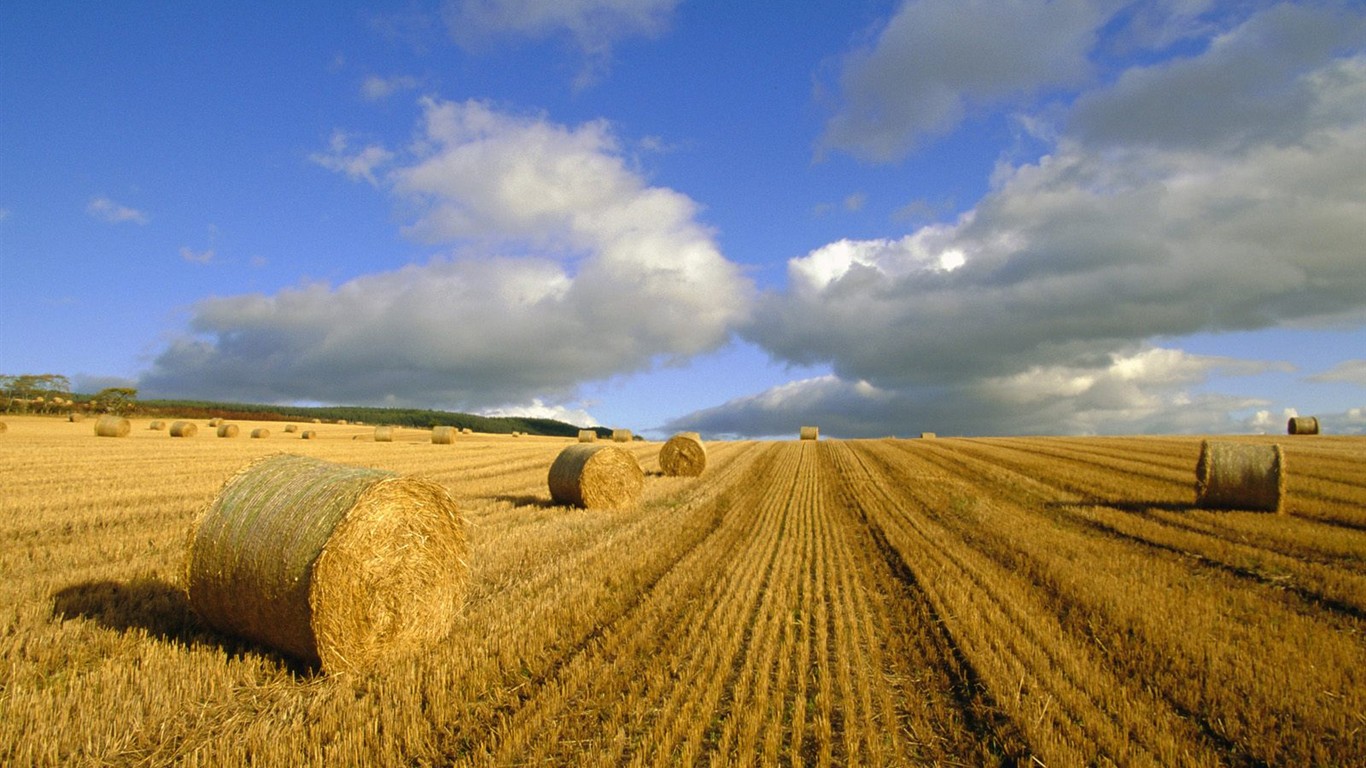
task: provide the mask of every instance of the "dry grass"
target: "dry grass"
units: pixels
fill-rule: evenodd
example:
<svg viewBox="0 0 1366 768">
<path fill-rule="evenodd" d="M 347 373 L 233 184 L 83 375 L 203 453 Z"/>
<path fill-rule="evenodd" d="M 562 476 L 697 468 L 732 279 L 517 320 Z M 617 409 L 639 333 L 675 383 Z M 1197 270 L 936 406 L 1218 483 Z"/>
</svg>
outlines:
<svg viewBox="0 0 1366 768">
<path fill-rule="evenodd" d="M 183 591 L 185 531 L 238 467 L 279 450 L 267 440 L 168 439 L 139 420 L 128 439 L 104 442 L 58 418 L 19 416 L 1 443 L 0 537 L 0 765 L 623 765 L 683 764 L 852 765 L 1354 765 L 1366 749 L 1366 522 L 1365 439 L 1335 436 L 1282 437 L 1287 469 L 1281 515 L 1202 509 L 1193 504 L 1198 438 L 710 442 L 705 480 L 650 476 L 637 504 L 588 514 L 550 499 L 546 471 L 567 442 L 477 434 L 450 447 L 416 439 L 397 451 L 349 440 L 356 428 L 319 425 L 317 440 L 289 442 L 290 449 L 324 461 L 428 478 L 455 497 L 470 524 L 468 596 L 454 631 L 427 650 L 346 677 L 320 676 L 270 649 L 212 629 L 193 613 Z M 616 447 L 650 463 L 660 446 L 637 442 Z"/>
</svg>

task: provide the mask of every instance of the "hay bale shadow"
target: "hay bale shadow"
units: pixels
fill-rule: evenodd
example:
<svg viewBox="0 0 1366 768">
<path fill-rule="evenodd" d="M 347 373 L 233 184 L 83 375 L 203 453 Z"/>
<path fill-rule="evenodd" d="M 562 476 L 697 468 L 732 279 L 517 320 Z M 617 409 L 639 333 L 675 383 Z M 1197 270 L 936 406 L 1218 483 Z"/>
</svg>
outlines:
<svg viewBox="0 0 1366 768">
<path fill-rule="evenodd" d="M 492 497 L 494 501 L 505 502 L 517 506 L 524 506 L 544 508 L 549 508 L 560 506 L 551 499 L 535 495 L 521 494 L 500 494 Z"/>
<path fill-rule="evenodd" d="M 223 652 L 230 658 L 242 658 L 249 654 L 270 656 L 296 675 L 308 675 L 313 671 L 292 659 L 243 640 L 219 634 L 202 623 L 191 607 L 183 589 L 159 578 L 139 577 L 126 582 L 103 580 L 83 582 L 65 587 L 53 593 L 53 617 L 62 621 L 76 619 L 91 621 L 107 629 L 122 633 L 139 630 L 157 640 L 193 648 L 208 648 Z"/>
<path fill-rule="evenodd" d="M 1109 499 L 1094 497 L 1075 502 L 1048 502 L 1046 507 L 1056 509 L 1072 509 L 1096 506 L 1106 507 L 1130 514 L 1141 514 L 1153 510 L 1171 512 L 1189 512 L 1200 511 L 1193 502 L 1175 502 L 1168 500 L 1153 500 Z"/>
</svg>

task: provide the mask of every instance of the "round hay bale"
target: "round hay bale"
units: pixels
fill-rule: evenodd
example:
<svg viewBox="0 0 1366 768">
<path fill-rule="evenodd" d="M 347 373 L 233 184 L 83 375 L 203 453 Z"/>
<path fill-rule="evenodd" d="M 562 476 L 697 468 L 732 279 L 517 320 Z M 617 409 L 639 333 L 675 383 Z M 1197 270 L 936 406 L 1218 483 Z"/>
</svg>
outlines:
<svg viewBox="0 0 1366 768">
<path fill-rule="evenodd" d="M 170 436 L 176 438 L 183 438 L 194 437 L 197 432 L 197 425 L 189 421 L 176 421 L 172 423 L 169 432 Z"/>
<path fill-rule="evenodd" d="M 578 442 L 583 443 L 588 443 L 595 442 L 599 438 L 595 430 L 584 430 L 579 430 L 578 435 Z"/>
<path fill-rule="evenodd" d="M 219 418 L 213 418 L 208 421 L 208 426 L 213 427 L 218 427 L 223 423 L 223 419 Z"/>
<path fill-rule="evenodd" d="M 456 427 L 446 426 L 437 426 L 432 429 L 431 440 L 432 444 L 454 444 L 457 432 Z"/>
<path fill-rule="evenodd" d="M 149 423 L 149 430 L 158 431 L 163 431 L 166 429 L 166 425 L 164 421 L 155 420 Z"/>
<path fill-rule="evenodd" d="M 321 424 L 322 420 L 319 418 L 312 418 L 311 423 L 317 424 Z"/>
<path fill-rule="evenodd" d="M 339 425 L 346 425 L 349 423 L 348 420 L 344 419 L 339 419 L 335 422 Z"/>
<path fill-rule="evenodd" d="M 125 437 L 131 432 L 131 425 L 128 419 L 113 415 L 104 415 L 99 418 L 95 425 L 95 435 L 103 437 Z"/>
<path fill-rule="evenodd" d="M 315 439 L 317 436 L 317 432 L 313 430 L 306 430 L 301 433 L 301 439 Z"/>
<path fill-rule="evenodd" d="M 819 430 L 817 426 L 801 426 L 799 432 L 800 440 L 818 440 L 819 434 Z"/>
<path fill-rule="evenodd" d="M 920 433 L 920 439 L 936 439 L 937 437 L 936 433 L 932 432 L 924 432 Z"/>
<path fill-rule="evenodd" d="M 393 442 L 393 428 L 388 426 L 375 427 L 373 438 L 375 442 Z"/>
<path fill-rule="evenodd" d="M 661 447 L 658 460 L 664 474 L 670 476 L 696 477 L 701 475 L 705 469 L 707 457 L 705 446 L 697 432 L 687 432 L 674 435 Z"/>
<path fill-rule="evenodd" d="M 284 428 L 284 433 L 298 433 L 298 424 L 287 424 Z"/>
<path fill-rule="evenodd" d="M 73 412 L 68 414 L 68 421 L 72 423 L 84 421 L 85 415 L 81 413 L 77 412 Z"/>
<path fill-rule="evenodd" d="M 255 428 L 250 433 L 250 438 L 255 439 L 265 439 L 270 437 L 270 430 L 266 428 Z"/>
<path fill-rule="evenodd" d="M 590 508 L 608 508 L 630 506 L 638 501 L 644 482 L 644 474 L 634 454 L 623 448 L 602 444 L 572 444 L 561 451 L 549 469 L 548 484 L 552 498 L 558 503 Z"/>
<path fill-rule="evenodd" d="M 218 630 L 266 645 L 331 673 L 363 669 L 382 659 L 428 647 L 448 635 L 466 593 L 468 545 L 458 507 L 443 485 L 376 469 L 346 466 L 297 455 L 276 455 L 256 461 L 229 479 L 191 528 L 186 561 L 186 590 L 191 606 L 204 621 Z"/>
<path fill-rule="evenodd" d="M 1207 441 L 1202 442 L 1200 455 L 1196 467 L 1196 505 L 1208 509 L 1234 509 L 1279 511 L 1284 487 L 1284 460 L 1282 448 L 1278 445 Z"/>
<path fill-rule="evenodd" d="M 239 428 L 237 425 L 228 423 L 219 423 L 217 430 L 217 437 L 224 438 L 231 438 L 236 437 L 239 433 Z"/>
<path fill-rule="evenodd" d="M 461 433 L 464 434 L 472 434 L 473 432 L 472 428 L 468 427 L 465 427 L 461 429 Z"/>
<path fill-rule="evenodd" d="M 1319 423 L 1317 418 L 1313 416 L 1296 416 L 1288 420 L 1287 430 L 1289 435 L 1316 435 L 1320 433 Z"/>
<path fill-rule="evenodd" d="M 612 440 L 615 442 L 630 442 L 634 439 L 631 430 L 625 429 L 614 429 L 612 433 Z"/>
</svg>

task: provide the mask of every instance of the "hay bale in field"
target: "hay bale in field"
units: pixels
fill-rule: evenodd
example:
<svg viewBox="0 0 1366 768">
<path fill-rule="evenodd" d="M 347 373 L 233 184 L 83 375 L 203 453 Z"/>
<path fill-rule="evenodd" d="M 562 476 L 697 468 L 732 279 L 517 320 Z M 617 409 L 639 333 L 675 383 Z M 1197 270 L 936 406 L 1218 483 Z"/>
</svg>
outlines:
<svg viewBox="0 0 1366 768">
<path fill-rule="evenodd" d="M 472 428 L 468 427 L 465 427 L 461 429 L 461 433 L 464 434 L 472 434 L 473 432 Z"/>
<path fill-rule="evenodd" d="M 632 431 L 627 429 L 614 429 L 612 433 L 612 440 L 615 442 L 631 442 L 633 439 Z"/>
<path fill-rule="evenodd" d="M 339 419 L 335 422 L 339 425 L 346 425 L 348 424 L 348 420 L 344 419 Z"/>
<path fill-rule="evenodd" d="M 311 423 L 317 424 L 321 424 L 322 420 L 319 418 L 312 418 Z"/>
<path fill-rule="evenodd" d="M 220 426 L 223 422 L 223 418 L 211 418 L 208 422 L 208 426 L 217 428 L 216 427 Z"/>
<path fill-rule="evenodd" d="M 68 421 L 72 423 L 80 422 L 84 420 L 86 416 L 82 413 L 76 412 L 72 412 L 68 414 Z"/>
<path fill-rule="evenodd" d="M 686 432 L 672 436 L 661 448 L 658 460 L 664 475 L 693 477 L 700 476 L 705 469 L 707 457 L 705 446 L 697 432 Z"/>
<path fill-rule="evenodd" d="M 266 428 L 256 428 L 251 431 L 249 436 L 253 439 L 264 439 L 270 437 L 270 430 Z"/>
<path fill-rule="evenodd" d="M 454 444 L 457 431 L 455 427 L 447 426 L 437 426 L 432 429 L 431 440 L 432 444 Z"/>
<path fill-rule="evenodd" d="M 317 436 L 317 432 L 313 430 L 306 430 L 300 434 L 301 439 L 315 439 Z"/>
<path fill-rule="evenodd" d="M 590 508 L 608 508 L 630 506 L 638 501 L 644 482 L 644 474 L 634 454 L 623 448 L 602 444 L 579 444 L 575 443 L 562 450 L 549 469 L 548 484 L 552 498 L 558 503 Z"/>
<path fill-rule="evenodd" d="M 284 433 L 298 433 L 298 424 L 287 424 L 284 428 Z"/>
<path fill-rule="evenodd" d="M 585 443 L 596 442 L 598 438 L 597 432 L 593 430 L 579 430 L 578 435 L 578 442 Z"/>
<path fill-rule="evenodd" d="M 164 421 L 155 420 L 149 423 L 149 430 L 158 431 L 163 431 L 166 429 L 166 425 Z"/>
<path fill-rule="evenodd" d="M 189 421 L 176 421 L 172 423 L 169 432 L 170 436 L 174 438 L 183 438 L 194 437 L 197 432 L 197 425 Z"/>
<path fill-rule="evenodd" d="M 393 442 L 393 428 L 389 426 L 381 426 L 375 428 L 373 438 L 375 442 Z"/>
<path fill-rule="evenodd" d="M 1207 441 L 1202 442 L 1200 455 L 1196 467 L 1196 503 L 1199 507 L 1213 509 L 1237 509 L 1279 511 L 1284 487 L 1284 461 L 1282 448 L 1278 445 Z"/>
<path fill-rule="evenodd" d="M 258 642 L 333 673 L 359 670 L 391 656 L 416 651 L 436 643 L 449 633 L 466 593 L 468 545 L 458 507 L 445 488 L 434 482 L 375 469 L 346 466 L 297 455 L 275 455 L 252 463 L 228 480 L 191 528 L 186 560 L 186 590 L 191 606 L 204 621 L 218 630 Z"/>
<path fill-rule="evenodd" d="M 240 430 L 237 425 L 228 423 L 219 423 L 216 433 L 218 438 L 233 438 L 237 436 Z"/>
<path fill-rule="evenodd" d="M 817 440 L 819 435 L 819 430 L 817 426 L 800 426 L 799 435 L 800 440 Z"/>
<path fill-rule="evenodd" d="M 936 439 L 937 437 L 936 433 L 932 432 L 924 432 L 920 433 L 920 439 Z"/>
<path fill-rule="evenodd" d="M 1319 423 L 1317 418 L 1312 416 L 1296 416 L 1288 420 L 1287 430 L 1289 435 L 1316 435 L 1320 433 Z"/>
<path fill-rule="evenodd" d="M 128 419 L 114 415 L 104 415 L 99 418 L 95 425 L 95 435 L 105 437 L 125 437 L 131 432 L 131 425 Z"/>
</svg>

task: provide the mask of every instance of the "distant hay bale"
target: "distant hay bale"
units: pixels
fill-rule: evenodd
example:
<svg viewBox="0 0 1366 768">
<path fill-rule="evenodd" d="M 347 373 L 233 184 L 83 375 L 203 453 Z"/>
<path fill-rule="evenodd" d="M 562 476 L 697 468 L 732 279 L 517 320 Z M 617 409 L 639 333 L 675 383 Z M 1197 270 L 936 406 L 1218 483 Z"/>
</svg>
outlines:
<svg viewBox="0 0 1366 768">
<path fill-rule="evenodd" d="M 522 433 L 518 431 L 513 431 L 510 435 L 514 438 L 518 438 L 522 437 Z"/>
<path fill-rule="evenodd" d="M 1200 455 L 1196 467 L 1196 503 L 1199 507 L 1211 509 L 1235 509 L 1279 511 L 1284 487 L 1284 461 L 1282 448 L 1278 445 L 1207 441 L 1202 442 Z"/>
<path fill-rule="evenodd" d="M 99 418 L 95 425 L 95 435 L 103 437 L 125 437 L 131 432 L 131 425 L 128 419 L 114 415 L 104 415 Z"/>
<path fill-rule="evenodd" d="M 473 432 L 472 428 L 468 427 L 465 427 L 461 429 L 461 433 L 464 434 L 472 434 Z"/>
<path fill-rule="evenodd" d="M 317 436 L 317 432 L 314 430 L 306 430 L 301 433 L 301 439 L 315 439 Z"/>
<path fill-rule="evenodd" d="M 688 432 L 674 435 L 661 447 L 658 460 L 661 468 L 665 475 L 691 477 L 701 476 L 705 468 L 707 457 L 705 446 L 698 433 Z"/>
<path fill-rule="evenodd" d="M 298 424 L 287 424 L 284 428 L 284 433 L 298 433 Z"/>
<path fill-rule="evenodd" d="M 612 433 L 612 440 L 615 442 L 631 442 L 633 439 L 633 435 L 630 429 L 614 429 Z"/>
<path fill-rule="evenodd" d="M 817 426 L 801 426 L 799 432 L 800 440 L 817 440 L 819 435 L 819 430 Z"/>
<path fill-rule="evenodd" d="M 361 670 L 384 659 L 430 647 L 450 633 L 466 591 L 468 545 L 458 507 L 446 489 L 431 481 L 368 468 L 345 466 L 297 455 L 277 455 L 256 461 L 232 477 L 192 525 L 186 560 L 186 590 L 191 606 L 206 623 L 223 632 L 256 641 L 332 673 Z"/>
<path fill-rule="evenodd" d="M 373 438 L 375 442 L 393 442 L 393 428 L 388 426 L 375 427 Z"/>
<path fill-rule="evenodd" d="M 638 501 L 644 482 L 644 474 L 634 454 L 623 448 L 602 444 L 587 444 L 575 443 L 563 449 L 552 464 L 548 476 L 548 484 L 552 498 L 558 503 L 590 508 L 613 508 L 633 505 Z"/>
<path fill-rule="evenodd" d="M 578 433 L 578 442 L 585 443 L 595 442 L 598 438 L 597 432 L 593 430 L 580 430 Z"/>
<path fill-rule="evenodd" d="M 1287 430 L 1289 435 L 1316 435 L 1320 433 L 1319 423 L 1317 418 L 1312 416 L 1296 416 L 1288 420 Z"/>
<path fill-rule="evenodd" d="M 339 425 L 346 425 L 348 424 L 348 420 L 344 419 L 339 419 L 335 422 Z"/>
<path fill-rule="evenodd" d="M 937 438 L 936 433 L 932 432 L 923 432 L 919 435 L 921 439 L 933 439 Z"/>
<path fill-rule="evenodd" d="M 317 424 L 321 424 L 322 420 L 319 418 L 312 418 L 311 423 Z"/>
<path fill-rule="evenodd" d="M 213 418 L 208 421 L 208 426 L 213 427 L 218 427 L 223 423 L 223 419 L 219 418 Z"/>
<path fill-rule="evenodd" d="M 73 412 L 68 414 L 68 421 L 72 423 L 83 421 L 85 418 L 85 414 L 77 412 Z"/>
<path fill-rule="evenodd" d="M 449 426 L 437 426 L 432 429 L 431 440 L 432 444 L 454 444 L 457 432 L 456 428 Z"/>
<path fill-rule="evenodd" d="M 155 420 L 149 423 L 149 430 L 158 431 L 162 431 L 166 429 L 166 425 L 164 421 Z"/>
<path fill-rule="evenodd" d="M 266 428 L 255 428 L 250 433 L 250 438 L 255 439 L 264 439 L 270 437 L 270 430 Z"/>
<path fill-rule="evenodd" d="M 237 425 L 229 423 L 219 423 L 216 434 L 220 438 L 235 438 L 239 433 L 239 428 Z"/>
<path fill-rule="evenodd" d="M 189 421 L 176 421 L 172 423 L 169 432 L 170 436 L 176 438 L 185 438 L 194 437 L 197 432 L 197 425 Z"/>
</svg>

